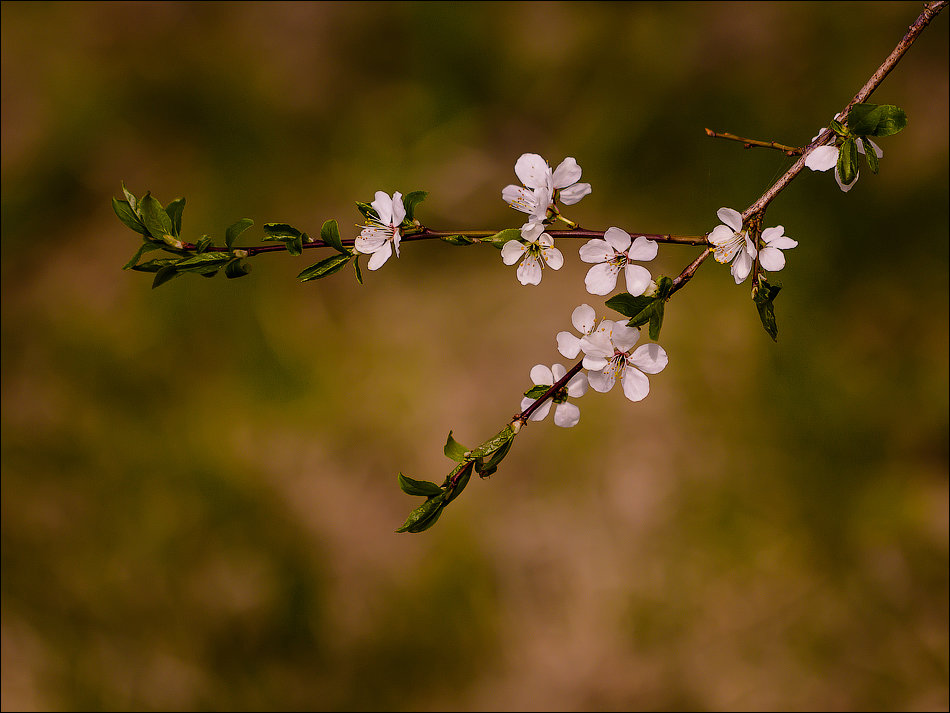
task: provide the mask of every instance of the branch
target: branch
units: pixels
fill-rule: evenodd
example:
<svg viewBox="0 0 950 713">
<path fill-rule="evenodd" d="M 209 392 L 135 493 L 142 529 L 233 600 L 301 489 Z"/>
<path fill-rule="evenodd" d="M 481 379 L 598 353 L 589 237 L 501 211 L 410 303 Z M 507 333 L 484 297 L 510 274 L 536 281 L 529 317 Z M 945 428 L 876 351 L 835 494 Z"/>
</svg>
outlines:
<svg viewBox="0 0 950 713">
<path fill-rule="evenodd" d="M 800 147 L 792 147 L 772 141 L 767 142 L 754 139 L 750 139 L 742 137 L 726 132 L 717 132 L 705 127 L 706 134 L 711 137 L 737 141 L 744 144 L 744 148 L 748 149 L 756 147 L 770 148 L 782 151 L 789 156 L 801 155 L 804 149 Z"/>
</svg>

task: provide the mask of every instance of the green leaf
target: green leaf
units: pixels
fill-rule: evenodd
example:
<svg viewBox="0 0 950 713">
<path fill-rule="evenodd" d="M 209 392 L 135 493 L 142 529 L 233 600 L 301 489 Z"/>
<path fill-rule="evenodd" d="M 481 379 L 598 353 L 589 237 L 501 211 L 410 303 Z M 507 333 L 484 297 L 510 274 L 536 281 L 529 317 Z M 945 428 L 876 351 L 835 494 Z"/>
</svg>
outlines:
<svg viewBox="0 0 950 713">
<path fill-rule="evenodd" d="M 227 228 L 225 236 L 225 245 L 230 249 L 233 245 L 238 236 L 239 236 L 254 224 L 253 220 L 248 218 L 242 218 Z"/>
<path fill-rule="evenodd" d="M 536 399 L 535 400 L 539 398 L 549 390 L 551 386 L 540 385 L 536 385 L 523 393 L 526 398 Z"/>
<path fill-rule="evenodd" d="M 852 134 L 859 136 L 888 136 L 898 133 L 906 127 L 907 121 L 906 113 L 900 108 L 893 105 L 856 104 L 850 112 L 847 119 L 849 128 Z"/>
<path fill-rule="evenodd" d="M 127 202 L 129 203 L 132 210 L 138 215 L 139 211 L 137 200 L 135 196 L 125 188 L 124 181 L 121 184 L 121 186 Z"/>
<path fill-rule="evenodd" d="M 165 235 L 172 235 L 173 228 L 171 219 L 164 209 L 160 202 L 147 192 L 139 202 L 139 210 L 144 224 L 150 235 L 157 240 L 164 240 Z"/>
<path fill-rule="evenodd" d="M 204 235 L 196 244 L 195 250 L 197 254 L 201 254 L 205 252 L 208 248 L 213 246 L 213 241 L 211 237 Z"/>
<path fill-rule="evenodd" d="M 839 136 L 847 136 L 847 131 L 843 125 L 837 120 L 833 119 L 829 125 L 832 130 Z"/>
<path fill-rule="evenodd" d="M 487 441 L 483 443 L 471 451 L 469 457 L 474 459 L 489 456 L 497 451 L 514 438 L 515 434 L 510 425 L 506 425 L 504 429 Z"/>
<path fill-rule="evenodd" d="M 285 245 L 288 251 L 291 255 L 298 256 L 302 254 L 302 237 L 298 237 L 296 238 L 290 238 L 285 240 Z"/>
<path fill-rule="evenodd" d="M 670 277 L 664 276 L 659 276 L 657 280 L 657 288 L 656 297 L 660 299 L 666 300 L 669 296 L 672 290 L 673 285 L 673 281 Z"/>
<path fill-rule="evenodd" d="M 462 235 L 453 235 L 449 236 L 441 237 L 440 240 L 456 246 L 465 246 L 473 244 L 480 241 L 474 238 L 470 238 Z"/>
<path fill-rule="evenodd" d="M 858 168 L 857 153 L 855 141 L 853 138 L 848 138 L 841 144 L 837 164 L 837 170 L 842 182 L 846 185 L 851 184 L 857 177 Z"/>
<path fill-rule="evenodd" d="M 405 522 L 396 532 L 405 532 L 416 533 L 424 531 L 433 525 L 440 515 L 443 505 L 443 501 L 444 495 L 441 495 L 428 499 L 412 511 Z"/>
<path fill-rule="evenodd" d="M 465 455 L 468 453 L 469 449 L 455 441 L 452 435 L 452 431 L 450 431 L 447 438 L 444 448 L 444 454 L 451 459 L 460 462 L 464 462 L 466 459 Z"/>
<path fill-rule="evenodd" d="M 186 200 L 182 197 L 171 202 L 165 209 L 172 225 L 172 233 L 175 237 L 179 237 L 181 228 L 182 216 Z"/>
<path fill-rule="evenodd" d="M 112 200 L 114 211 L 122 223 L 136 232 L 144 236 L 148 236 L 148 231 L 135 212 L 128 201 L 114 198 Z"/>
<path fill-rule="evenodd" d="M 399 473 L 398 476 L 398 483 L 403 492 L 415 496 L 423 496 L 428 497 L 440 495 L 444 492 L 438 485 L 432 482 L 416 480 Z"/>
<path fill-rule="evenodd" d="M 338 254 L 329 257 L 303 270 L 298 276 L 298 280 L 305 281 L 320 279 L 341 270 L 350 259 L 350 255 Z"/>
<path fill-rule="evenodd" d="M 405 220 L 411 222 L 414 220 L 414 212 L 416 207 L 425 200 L 428 194 L 426 191 L 413 191 L 403 197 L 403 204 L 405 208 L 406 214 Z"/>
<path fill-rule="evenodd" d="M 378 221 L 379 217 L 375 209 L 370 204 L 357 201 L 356 204 L 357 208 L 367 221 L 373 220 L 374 221 Z"/>
<path fill-rule="evenodd" d="M 777 341 L 777 334 L 778 330 L 774 312 L 774 300 L 781 289 L 781 284 L 771 285 L 763 278 L 760 283 L 753 296 L 763 327 L 773 341 Z"/>
<path fill-rule="evenodd" d="M 142 243 L 142 244 L 132 257 L 123 267 L 124 270 L 133 269 L 140 258 L 147 252 L 158 249 L 155 245 L 146 241 Z"/>
<path fill-rule="evenodd" d="M 632 318 L 641 314 L 644 310 L 652 307 L 653 300 L 653 296 L 633 296 L 627 292 L 623 292 L 608 299 L 605 304 L 609 308 L 616 311 L 625 316 Z"/>
<path fill-rule="evenodd" d="M 356 278 L 359 284 L 363 285 L 363 279 L 361 269 L 359 265 L 359 256 L 354 253 L 354 257 L 353 261 L 354 269 L 356 274 Z"/>
<path fill-rule="evenodd" d="M 513 439 L 511 439 L 494 452 L 487 461 L 476 461 L 476 469 L 481 477 L 487 477 L 496 471 L 498 465 L 507 455 L 513 443 Z"/>
<path fill-rule="evenodd" d="M 210 268 L 219 268 L 234 258 L 230 253 L 220 252 L 205 252 L 178 261 L 174 264 L 177 270 L 182 272 L 193 271 L 203 272 Z"/>
<path fill-rule="evenodd" d="M 150 260 L 134 266 L 131 269 L 135 271 L 148 272 L 154 273 L 167 266 L 172 265 L 177 262 L 178 258 L 160 258 Z"/>
<path fill-rule="evenodd" d="M 152 285 L 152 290 L 163 284 L 180 275 L 174 264 L 161 267 L 156 273 Z"/>
<path fill-rule="evenodd" d="M 658 340 L 663 321 L 665 305 L 665 300 L 659 297 L 654 300 L 652 312 L 649 319 L 649 336 L 654 342 Z"/>
<path fill-rule="evenodd" d="M 343 245 L 341 240 L 339 228 L 336 220 L 331 219 L 324 222 L 321 228 L 321 240 L 325 243 L 341 253 L 348 254 L 349 252 Z"/>
<path fill-rule="evenodd" d="M 451 490 L 447 490 L 443 506 L 446 505 L 456 498 L 464 489 L 469 482 L 475 463 L 474 461 L 466 461 L 458 464 L 446 480 L 446 486 L 450 488 L 452 479 L 457 477 L 456 485 Z"/>
<path fill-rule="evenodd" d="M 506 229 L 486 238 L 480 238 L 481 242 L 489 243 L 493 246 L 500 250 L 504 245 L 511 240 L 519 240 L 521 236 L 520 229 L 514 228 L 516 229 Z"/>
<path fill-rule="evenodd" d="M 879 170 L 879 160 L 872 145 L 869 140 L 864 137 L 861 137 L 861 142 L 865 152 L 865 156 L 868 166 L 872 172 L 872 173 L 877 174 Z"/>
<path fill-rule="evenodd" d="M 236 259 L 227 264 L 225 268 L 225 274 L 226 278 L 233 279 L 244 276 L 250 273 L 252 266 L 243 259 Z"/>
</svg>

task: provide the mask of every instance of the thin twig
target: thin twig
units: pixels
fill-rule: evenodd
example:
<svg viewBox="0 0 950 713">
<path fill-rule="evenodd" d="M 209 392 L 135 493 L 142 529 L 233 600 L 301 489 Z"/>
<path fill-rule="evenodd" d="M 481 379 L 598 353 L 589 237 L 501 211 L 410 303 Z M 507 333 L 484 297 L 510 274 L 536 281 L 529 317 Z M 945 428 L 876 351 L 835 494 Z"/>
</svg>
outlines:
<svg viewBox="0 0 950 713">
<path fill-rule="evenodd" d="M 800 147 L 792 147 L 772 141 L 764 141 L 742 137 L 726 132 L 716 132 L 708 128 L 704 128 L 706 133 L 709 137 L 726 139 L 743 143 L 745 149 L 757 147 L 769 148 L 779 150 L 789 156 L 801 155 L 804 149 Z"/>
</svg>

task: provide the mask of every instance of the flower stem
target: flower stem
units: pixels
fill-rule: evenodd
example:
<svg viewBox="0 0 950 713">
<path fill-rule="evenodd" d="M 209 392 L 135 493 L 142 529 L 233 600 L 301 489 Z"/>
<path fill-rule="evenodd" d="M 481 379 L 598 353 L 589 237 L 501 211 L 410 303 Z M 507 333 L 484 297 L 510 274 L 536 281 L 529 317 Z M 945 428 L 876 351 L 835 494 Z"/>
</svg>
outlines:
<svg viewBox="0 0 950 713">
<path fill-rule="evenodd" d="M 705 133 L 709 136 L 715 138 L 719 138 L 736 141 L 743 143 L 746 149 L 757 147 L 769 148 L 779 150 L 783 152 L 788 156 L 802 155 L 804 149 L 800 147 L 792 147 L 772 141 L 764 141 L 742 137 L 726 132 L 717 132 L 705 127 Z"/>
</svg>

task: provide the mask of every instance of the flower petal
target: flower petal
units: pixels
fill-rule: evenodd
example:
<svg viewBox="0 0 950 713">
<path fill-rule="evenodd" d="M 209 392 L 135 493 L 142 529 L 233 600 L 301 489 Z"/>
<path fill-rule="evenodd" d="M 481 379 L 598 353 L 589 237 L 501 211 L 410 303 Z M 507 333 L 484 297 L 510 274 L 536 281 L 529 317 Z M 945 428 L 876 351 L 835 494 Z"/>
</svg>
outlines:
<svg viewBox="0 0 950 713">
<path fill-rule="evenodd" d="M 621 379 L 622 386 L 625 396 L 630 400 L 636 402 L 641 400 L 647 396 L 649 392 L 649 381 L 645 374 L 633 367 L 629 366 L 624 369 Z"/>
<path fill-rule="evenodd" d="M 798 246 L 798 241 L 797 241 L 786 236 L 781 236 L 774 239 L 768 243 L 768 247 L 774 247 L 783 250 L 791 249 Z"/>
<path fill-rule="evenodd" d="M 608 261 L 615 255 L 614 250 L 606 240 L 595 238 L 584 244 L 579 250 L 580 259 L 584 262 L 591 263 L 599 263 Z"/>
<path fill-rule="evenodd" d="M 767 271 L 779 271 L 786 265 L 786 259 L 782 251 L 775 247 L 768 246 L 759 251 L 759 259 L 761 267 Z"/>
<path fill-rule="evenodd" d="M 392 208 L 392 219 L 391 224 L 397 226 L 402 223 L 406 216 L 406 211 L 403 202 L 401 193 L 397 191 L 393 193 L 391 204 Z"/>
<path fill-rule="evenodd" d="M 580 414 L 579 408 L 575 405 L 567 402 L 556 405 L 554 417 L 554 421 L 557 426 L 564 427 L 572 427 L 579 422 Z"/>
<path fill-rule="evenodd" d="M 566 157 L 553 172 L 553 187 L 557 189 L 565 188 L 574 184 L 581 178 L 582 170 L 573 157 Z"/>
<path fill-rule="evenodd" d="M 604 331 L 597 331 L 590 335 L 581 338 L 580 343 L 581 348 L 587 356 L 603 358 L 611 357 L 614 353 L 614 347 L 612 343 L 608 332 Z M 601 367 L 592 367 L 588 366 L 585 359 L 585 364 L 584 368 L 603 368 Z"/>
<path fill-rule="evenodd" d="M 564 377 L 567 372 L 566 368 L 562 364 L 556 363 L 551 365 L 551 369 L 554 381 L 552 381 L 552 384 Z"/>
<path fill-rule="evenodd" d="M 733 209 L 724 207 L 717 210 L 717 216 L 722 222 L 724 224 L 730 227 L 734 232 L 738 232 L 742 230 L 742 217 L 740 213 Z"/>
<path fill-rule="evenodd" d="M 731 272 L 735 280 L 736 285 L 742 283 L 748 276 L 751 271 L 753 264 L 753 259 L 747 250 L 741 250 L 733 262 L 731 268 Z"/>
<path fill-rule="evenodd" d="M 628 360 L 636 368 L 648 374 L 656 374 L 663 370 L 668 364 L 668 356 L 664 349 L 658 344 L 651 343 L 642 345 L 635 350 Z"/>
<path fill-rule="evenodd" d="M 544 232 L 544 226 L 542 223 L 531 220 L 521 227 L 521 236 L 525 239 L 532 242 L 538 239 L 538 237 Z"/>
<path fill-rule="evenodd" d="M 540 155 L 532 153 L 525 153 L 520 156 L 515 165 L 515 173 L 525 186 L 532 189 L 550 186 L 551 170 L 547 163 Z"/>
<path fill-rule="evenodd" d="M 810 152 L 805 161 L 805 166 L 814 171 L 827 171 L 836 165 L 839 153 L 839 148 L 835 146 L 820 146 Z"/>
<path fill-rule="evenodd" d="M 554 270 L 558 270 L 563 266 L 564 260 L 562 253 L 559 249 L 552 247 L 543 247 L 541 250 L 542 256 L 548 267 Z"/>
<path fill-rule="evenodd" d="M 606 393 L 610 391 L 615 382 L 615 372 L 611 369 L 605 369 L 601 371 L 589 371 L 588 376 L 588 380 L 591 388 L 600 393 Z"/>
<path fill-rule="evenodd" d="M 393 200 L 389 195 L 382 191 L 375 192 L 375 199 L 371 204 L 379 216 L 380 222 L 384 225 L 391 225 L 393 214 Z"/>
<path fill-rule="evenodd" d="M 569 380 L 566 387 L 568 395 L 573 398 L 577 398 L 584 395 L 586 393 L 589 383 L 586 374 L 582 373 L 577 373 Z"/>
<path fill-rule="evenodd" d="M 578 331 L 585 335 L 591 333 L 594 329 L 596 318 L 595 310 L 591 306 L 586 304 L 582 304 L 576 308 L 572 313 L 572 324 Z"/>
<path fill-rule="evenodd" d="M 621 351 L 627 352 L 635 345 L 639 338 L 640 334 L 639 329 L 620 323 L 616 323 L 612 331 L 611 341 L 614 346 Z"/>
<path fill-rule="evenodd" d="M 562 331 L 556 335 L 556 339 L 558 351 L 564 356 L 569 359 L 575 359 L 581 350 L 580 339 L 574 335 L 566 331 Z"/>
<path fill-rule="evenodd" d="M 638 236 L 633 242 L 628 253 L 628 260 L 645 261 L 651 261 L 656 257 L 658 250 L 658 245 L 656 241 L 649 239 L 644 236 Z"/>
<path fill-rule="evenodd" d="M 391 243 L 387 241 L 384 245 L 377 250 L 373 252 L 371 257 L 368 262 L 367 266 L 370 271 L 375 270 L 380 268 L 389 258 L 392 254 L 393 250 Z"/>
<path fill-rule="evenodd" d="M 529 376 L 535 385 L 552 386 L 555 382 L 551 369 L 545 365 L 541 364 L 537 364 L 531 370 Z"/>
<path fill-rule="evenodd" d="M 617 277 L 621 268 L 615 264 L 603 262 L 591 267 L 585 278 L 585 285 L 587 290 L 590 294 L 601 295 L 606 295 L 613 291 L 616 285 Z"/>
<path fill-rule="evenodd" d="M 364 236 L 362 235 L 354 240 L 354 246 L 357 251 L 364 254 L 371 254 L 378 250 L 387 242 L 387 238 L 380 235 Z"/>
<path fill-rule="evenodd" d="M 645 268 L 639 265 L 627 264 L 625 268 L 625 276 L 627 292 L 633 296 L 639 296 L 643 294 L 650 285 L 652 281 L 651 273 Z"/>
<path fill-rule="evenodd" d="M 526 246 L 519 241 L 515 240 L 512 240 L 505 243 L 501 250 L 501 254 L 504 264 L 511 265 L 517 262 L 522 257 L 526 250 Z"/>
<path fill-rule="evenodd" d="M 591 193 L 591 185 L 588 183 L 577 183 L 574 185 L 563 189 L 559 191 L 558 195 L 559 201 L 565 205 L 572 205 L 577 203 L 585 196 Z"/>
<path fill-rule="evenodd" d="M 846 193 L 850 191 L 855 184 L 859 177 L 859 172 L 856 172 L 854 179 L 850 184 L 844 184 L 842 180 L 839 172 L 837 166 L 835 168 L 835 178 L 841 190 Z"/>
<path fill-rule="evenodd" d="M 551 407 L 552 402 L 549 398 L 535 411 L 532 414 L 529 420 L 536 421 L 540 421 L 544 419 L 549 412 Z M 526 396 L 522 401 L 521 409 L 523 411 L 529 406 L 537 400 L 535 399 L 528 399 Z"/>
<path fill-rule="evenodd" d="M 502 192 L 502 198 L 512 207 L 522 212 L 531 213 L 534 207 L 534 194 L 526 189 L 512 184 L 505 187 Z"/>
<path fill-rule="evenodd" d="M 522 285 L 536 285 L 540 283 L 542 274 L 542 270 L 541 265 L 536 255 L 528 253 L 520 264 L 517 270 L 517 276 Z"/>
<path fill-rule="evenodd" d="M 625 253 L 631 246 L 632 239 L 630 235 L 621 229 L 616 227 L 612 227 L 605 230 L 604 239 L 617 253 Z"/>
<path fill-rule="evenodd" d="M 718 246 L 722 246 L 732 241 L 735 236 L 735 231 L 724 225 L 719 225 L 710 232 L 707 239 L 711 245 Z"/>
<path fill-rule="evenodd" d="M 599 356 L 591 355 L 586 355 L 583 360 L 583 368 L 587 369 L 591 373 L 599 372 L 605 368 L 608 364 L 607 359 Z"/>
</svg>

